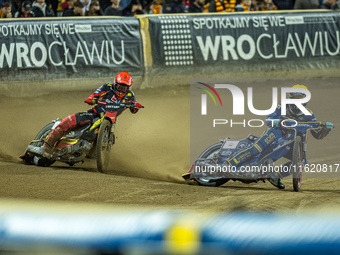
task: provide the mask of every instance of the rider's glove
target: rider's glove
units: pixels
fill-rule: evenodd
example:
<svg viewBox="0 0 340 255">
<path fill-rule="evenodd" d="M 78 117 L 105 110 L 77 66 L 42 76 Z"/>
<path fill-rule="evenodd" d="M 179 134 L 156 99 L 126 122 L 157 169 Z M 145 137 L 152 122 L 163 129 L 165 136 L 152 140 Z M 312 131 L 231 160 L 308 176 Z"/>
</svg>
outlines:
<svg viewBox="0 0 340 255">
<path fill-rule="evenodd" d="M 92 100 L 92 104 L 97 104 L 99 99 L 96 97 L 95 96 Z"/>
<path fill-rule="evenodd" d="M 89 97 L 84 101 L 88 104 L 91 105 L 97 104 L 96 103 L 98 102 L 98 98 L 94 97 L 95 98 Z"/>
<path fill-rule="evenodd" d="M 142 108 L 142 104 L 138 103 L 135 103 L 134 108 L 139 110 L 140 109 Z"/>
<path fill-rule="evenodd" d="M 333 123 L 327 122 L 325 124 L 326 129 L 329 129 L 330 130 L 334 128 L 334 127 Z"/>
<path fill-rule="evenodd" d="M 133 103 L 133 104 L 130 108 L 131 112 L 133 113 L 137 113 L 139 109 L 143 108 L 142 107 L 142 104 L 138 103 Z"/>
</svg>

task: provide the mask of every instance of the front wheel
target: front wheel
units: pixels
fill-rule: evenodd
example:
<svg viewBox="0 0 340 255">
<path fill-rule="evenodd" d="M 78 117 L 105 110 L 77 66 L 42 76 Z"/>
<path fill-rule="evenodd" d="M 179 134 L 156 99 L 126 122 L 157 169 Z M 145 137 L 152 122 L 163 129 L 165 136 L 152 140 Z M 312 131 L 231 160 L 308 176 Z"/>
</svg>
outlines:
<svg viewBox="0 0 340 255">
<path fill-rule="evenodd" d="M 104 120 L 101 125 L 99 130 L 97 139 L 96 148 L 97 168 L 99 172 L 103 173 L 107 170 L 110 160 L 110 151 L 111 147 L 110 140 L 110 134 L 111 124 L 109 120 L 105 119 Z"/>
<path fill-rule="evenodd" d="M 302 173 L 304 166 L 302 156 L 303 155 L 302 150 L 302 141 L 300 136 L 297 136 L 294 141 L 293 150 L 292 168 L 293 174 L 293 187 L 296 192 L 300 191 L 301 185 Z"/>
<path fill-rule="evenodd" d="M 32 143 L 32 145 L 39 147 L 43 145 L 44 139 L 46 139 L 49 134 L 52 130 L 52 128 L 54 124 L 55 123 L 51 122 L 41 129 L 36 136 L 35 139 L 37 142 Z"/>
<path fill-rule="evenodd" d="M 218 155 L 217 155 L 222 145 L 222 143 L 216 143 L 207 148 L 206 150 L 202 152 L 198 159 L 203 159 L 201 158 L 208 159 L 216 159 L 217 160 Z M 229 181 L 229 179 L 223 178 L 219 179 L 199 178 L 194 178 L 194 179 L 199 185 L 203 186 L 207 186 L 216 187 L 220 186 Z"/>
</svg>

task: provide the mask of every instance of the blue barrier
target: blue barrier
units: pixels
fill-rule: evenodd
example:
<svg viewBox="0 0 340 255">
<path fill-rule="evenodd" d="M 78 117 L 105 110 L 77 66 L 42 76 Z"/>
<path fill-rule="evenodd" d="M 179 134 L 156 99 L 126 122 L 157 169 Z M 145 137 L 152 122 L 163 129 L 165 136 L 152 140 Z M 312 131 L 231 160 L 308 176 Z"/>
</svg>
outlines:
<svg viewBox="0 0 340 255">
<path fill-rule="evenodd" d="M 223 254 L 227 253 L 238 254 L 288 254 L 297 253 L 318 254 L 322 253 L 333 254 L 340 254 L 340 219 L 336 215 L 328 214 L 284 214 L 236 212 L 217 215 L 213 214 L 200 215 L 184 212 L 159 210 L 155 211 L 117 211 L 101 213 L 67 212 L 58 213 L 38 211 L 7 211 L 0 213 L 0 251 L 5 249 L 18 247 L 68 247 L 100 252 L 119 252 L 123 254 L 130 254 L 138 250 L 141 254 L 179 253 L 192 254 Z"/>
</svg>

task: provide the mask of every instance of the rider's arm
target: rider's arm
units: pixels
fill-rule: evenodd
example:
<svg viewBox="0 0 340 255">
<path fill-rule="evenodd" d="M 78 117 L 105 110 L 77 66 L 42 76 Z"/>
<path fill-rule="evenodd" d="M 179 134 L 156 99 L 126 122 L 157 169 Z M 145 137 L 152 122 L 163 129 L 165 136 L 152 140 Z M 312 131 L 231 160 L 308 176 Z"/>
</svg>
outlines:
<svg viewBox="0 0 340 255">
<path fill-rule="evenodd" d="M 319 127 L 319 128 L 315 130 L 311 130 L 311 132 L 312 136 L 316 139 L 322 139 L 327 136 L 331 129 L 327 129 L 326 127 L 322 126 Z M 313 115 L 312 113 L 312 117 L 315 122 L 316 120 L 314 113 Z"/>
<path fill-rule="evenodd" d="M 99 100 L 109 92 L 110 88 L 112 85 L 112 83 L 106 83 L 100 87 L 92 94 L 88 97 L 85 101 L 87 104 L 92 105 L 96 104 L 98 100 Z"/>
<path fill-rule="evenodd" d="M 129 102 L 135 103 L 133 104 L 137 107 L 130 107 L 130 109 L 131 113 L 135 114 L 136 113 L 139 111 L 139 107 L 141 107 L 141 104 L 139 103 L 137 103 L 137 101 L 134 95 L 134 93 L 135 92 L 131 91 L 127 94 L 126 99 Z"/>
<path fill-rule="evenodd" d="M 320 128 L 322 127 L 318 128 L 317 130 L 311 130 L 311 132 L 312 136 L 316 139 L 322 139 L 327 136 L 330 131 L 330 129 L 324 128 Z"/>
<path fill-rule="evenodd" d="M 312 136 L 316 139 L 322 139 L 327 136 L 330 131 L 330 129 L 328 129 L 325 127 L 320 126 L 318 129 L 312 130 L 311 131 Z M 317 120 L 313 112 L 309 109 L 306 109 L 313 115 L 308 116 L 308 121 L 311 121 L 316 122 Z"/>
<path fill-rule="evenodd" d="M 276 109 L 273 113 L 269 114 L 266 120 L 266 124 L 270 127 L 273 127 L 274 121 L 272 120 L 280 119 L 281 115 L 281 104 L 279 104 Z"/>
</svg>

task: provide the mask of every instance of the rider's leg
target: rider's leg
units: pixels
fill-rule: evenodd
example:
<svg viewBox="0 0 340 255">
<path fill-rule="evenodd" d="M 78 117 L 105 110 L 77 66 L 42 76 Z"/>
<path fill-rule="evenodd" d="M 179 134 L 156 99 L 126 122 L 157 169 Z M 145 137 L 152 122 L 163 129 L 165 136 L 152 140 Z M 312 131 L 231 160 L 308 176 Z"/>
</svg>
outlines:
<svg viewBox="0 0 340 255">
<path fill-rule="evenodd" d="M 43 145 L 43 153 L 42 153 L 44 157 L 51 157 L 52 150 L 54 146 L 54 145 L 63 135 L 67 133 L 68 130 L 77 126 L 76 118 L 75 114 L 73 114 L 63 119 L 48 136 L 45 140 L 44 144 Z"/>
<path fill-rule="evenodd" d="M 280 174 L 282 177 L 282 178 L 286 177 L 290 175 L 290 173 L 289 169 L 291 168 L 292 162 L 288 162 L 280 166 Z"/>
<path fill-rule="evenodd" d="M 226 161 L 229 165 L 234 166 L 236 167 L 250 159 L 260 153 L 268 146 L 274 141 L 282 137 L 282 131 L 276 128 L 270 128 L 265 131 L 256 141 L 252 146 L 240 152 L 234 156 L 230 159 Z"/>
<path fill-rule="evenodd" d="M 44 157 L 50 158 L 51 156 L 52 150 L 56 142 L 69 131 L 69 130 L 78 126 L 84 125 L 90 122 L 94 117 L 92 113 L 82 112 L 81 112 L 69 116 L 63 119 L 56 127 L 48 136 L 45 141 L 43 145 L 43 151 L 42 153 Z"/>
</svg>

